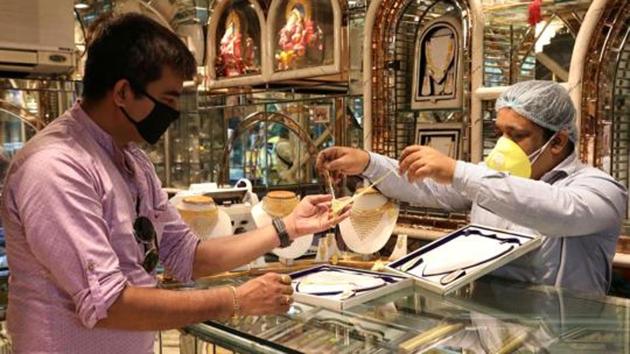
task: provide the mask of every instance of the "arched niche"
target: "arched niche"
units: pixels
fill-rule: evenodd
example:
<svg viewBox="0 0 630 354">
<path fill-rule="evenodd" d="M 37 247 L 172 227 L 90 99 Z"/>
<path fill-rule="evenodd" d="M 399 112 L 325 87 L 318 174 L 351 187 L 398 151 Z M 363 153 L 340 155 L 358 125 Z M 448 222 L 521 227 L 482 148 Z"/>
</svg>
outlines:
<svg viewBox="0 0 630 354">
<path fill-rule="evenodd" d="M 630 3 L 623 0 L 593 1 L 584 22 L 590 26 L 580 29 L 573 59 L 581 65 L 572 63 L 569 84 L 570 93 L 577 102 L 577 112 L 581 112 L 581 119 L 577 120 L 579 135 L 578 151 L 582 160 L 609 173 L 621 184 L 630 188 L 630 112 Z M 629 201 L 624 224 L 624 234 L 630 234 L 630 203 Z"/>
<path fill-rule="evenodd" d="M 269 50 L 269 59 L 267 63 L 267 70 L 271 81 L 338 74 L 341 66 L 341 38 L 342 10 L 338 0 L 272 0 L 267 23 L 267 43 Z M 299 35 L 298 32 L 305 32 L 305 35 Z"/>
<path fill-rule="evenodd" d="M 209 77 L 208 88 L 217 88 L 235 86 L 245 86 L 258 84 L 264 82 L 264 71 L 267 54 L 267 50 L 265 42 L 266 32 L 264 14 L 258 2 L 251 0 L 221 0 L 216 4 L 209 23 L 208 32 L 208 60 L 207 64 Z"/>
<path fill-rule="evenodd" d="M 363 63 L 364 148 L 394 157 L 413 138 L 410 133 L 415 130 L 414 118 L 417 122 L 419 117 L 408 117 L 398 112 L 409 114 L 408 107 L 402 107 L 410 101 L 408 96 L 403 97 L 400 92 L 407 94 L 407 87 L 411 86 L 412 67 L 405 65 L 406 75 L 400 75 L 402 65 L 413 55 L 401 55 L 398 49 L 406 46 L 409 42 L 400 40 L 401 28 L 407 30 L 411 24 L 411 17 L 417 25 L 414 35 L 420 27 L 424 28 L 436 15 L 441 16 L 449 13 L 448 5 L 459 12 L 458 21 L 462 24 L 463 72 L 464 83 L 461 108 L 458 113 L 462 118 L 459 124 L 463 124 L 463 142 L 464 155 L 473 162 L 479 161 L 481 157 L 481 122 L 482 100 L 473 93 L 482 86 L 483 76 L 483 51 L 484 17 L 480 0 L 372 0 L 369 5 L 365 23 Z M 446 108 L 434 108 L 447 117 Z M 405 90 L 398 90 L 398 83 L 405 84 Z M 445 8 L 439 12 L 434 11 L 437 5 Z M 404 17 L 412 8 L 414 15 Z"/>
<path fill-rule="evenodd" d="M 312 140 L 308 132 L 301 127 L 294 119 L 284 114 L 276 112 L 254 112 L 246 117 L 239 124 L 230 137 L 224 148 L 223 155 L 223 165 L 218 180 L 224 183 L 229 183 L 230 155 L 234 148 L 236 141 L 245 133 L 261 123 L 265 124 L 270 123 L 277 123 L 283 126 L 296 136 L 305 148 L 305 156 L 300 156 L 293 162 L 296 162 L 292 169 L 298 169 L 303 167 L 306 163 L 315 159 L 317 155 L 318 151 L 317 145 Z"/>
</svg>

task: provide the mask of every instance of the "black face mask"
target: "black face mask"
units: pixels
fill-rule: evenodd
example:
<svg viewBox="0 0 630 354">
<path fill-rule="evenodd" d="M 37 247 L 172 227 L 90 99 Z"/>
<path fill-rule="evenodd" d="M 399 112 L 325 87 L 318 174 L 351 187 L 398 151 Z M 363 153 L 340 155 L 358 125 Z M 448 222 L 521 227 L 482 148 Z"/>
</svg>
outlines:
<svg viewBox="0 0 630 354">
<path fill-rule="evenodd" d="M 171 123 L 179 118 L 180 112 L 161 102 L 160 102 L 146 92 L 144 91 L 138 91 L 148 98 L 155 104 L 151 111 L 145 118 L 138 122 L 131 117 L 123 107 L 120 108 L 130 122 L 135 126 L 139 133 L 145 141 L 152 145 L 156 143 L 169 127 Z"/>
</svg>

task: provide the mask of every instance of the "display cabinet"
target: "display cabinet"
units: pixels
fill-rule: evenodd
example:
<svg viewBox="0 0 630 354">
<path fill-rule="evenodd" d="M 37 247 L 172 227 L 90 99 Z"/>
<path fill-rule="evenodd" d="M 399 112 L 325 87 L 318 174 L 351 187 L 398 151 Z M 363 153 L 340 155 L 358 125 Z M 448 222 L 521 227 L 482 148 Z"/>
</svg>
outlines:
<svg viewBox="0 0 630 354">
<path fill-rule="evenodd" d="M 35 133 L 43 128 L 48 123 L 71 107 L 76 98 L 77 87 L 76 82 L 70 81 L 40 80 L 0 79 L 0 154 L 2 158 L 0 165 L 0 179 L 4 179 L 5 170 L 12 158 Z"/>
<path fill-rule="evenodd" d="M 485 277 L 453 295 L 442 297 L 417 287 L 407 288 L 364 304 L 339 312 L 295 303 L 287 315 L 245 317 L 228 321 L 210 321 L 186 327 L 182 330 L 197 341 L 197 352 L 206 352 L 218 346 L 238 352 L 271 353 L 378 353 L 427 351 L 433 353 L 490 353 L 572 352 L 577 353 L 610 352 L 627 352 L 630 348 L 630 302 L 624 299 L 609 297 L 590 297 L 545 286 L 532 286 L 491 277 Z M 205 281 L 197 283 L 197 288 L 239 283 L 242 279 L 235 280 Z"/>
</svg>

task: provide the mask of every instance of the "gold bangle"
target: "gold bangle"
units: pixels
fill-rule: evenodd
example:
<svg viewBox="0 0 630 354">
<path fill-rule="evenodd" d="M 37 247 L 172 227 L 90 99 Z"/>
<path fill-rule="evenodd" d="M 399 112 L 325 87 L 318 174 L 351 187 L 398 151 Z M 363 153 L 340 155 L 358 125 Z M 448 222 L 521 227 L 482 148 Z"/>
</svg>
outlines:
<svg viewBox="0 0 630 354">
<path fill-rule="evenodd" d="M 239 315 L 240 309 L 240 305 L 237 296 L 237 292 L 235 287 L 230 285 L 230 286 L 227 287 L 231 290 L 233 297 L 233 307 L 232 318 L 237 318 Z"/>
</svg>

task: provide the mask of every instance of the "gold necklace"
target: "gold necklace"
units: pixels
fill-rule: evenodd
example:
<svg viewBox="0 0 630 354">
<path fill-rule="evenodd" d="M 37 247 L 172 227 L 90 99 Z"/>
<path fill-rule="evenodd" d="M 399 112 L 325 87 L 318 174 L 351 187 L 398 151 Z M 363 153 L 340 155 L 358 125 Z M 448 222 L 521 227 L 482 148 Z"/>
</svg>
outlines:
<svg viewBox="0 0 630 354">
<path fill-rule="evenodd" d="M 176 207 L 183 220 L 189 225 L 190 229 L 202 239 L 209 237 L 212 230 L 218 222 L 219 217 L 218 210 L 214 201 L 211 197 L 203 196 L 190 196 L 184 198 Z"/>
<path fill-rule="evenodd" d="M 426 54 L 427 66 L 432 78 L 438 83 L 442 82 L 449 67 L 453 59 L 454 45 L 452 40 L 448 42 L 447 53 L 442 63 L 437 64 L 433 61 L 433 57 L 431 55 L 431 47 L 433 45 L 429 39 L 426 46 Z"/>
<path fill-rule="evenodd" d="M 393 216 L 395 210 L 393 201 L 388 201 L 379 207 L 372 209 L 362 209 L 354 207 L 351 210 L 350 218 L 349 218 L 353 228 L 360 240 L 363 241 L 369 237 L 373 233 L 380 222 L 383 215 Z"/>
<path fill-rule="evenodd" d="M 295 208 L 299 204 L 299 200 L 295 193 L 286 191 L 272 191 L 267 194 L 263 199 L 262 204 L 262 208 L 264 212 L 273 217 L 284 217 L 290 214 Z"/>
</svg>

